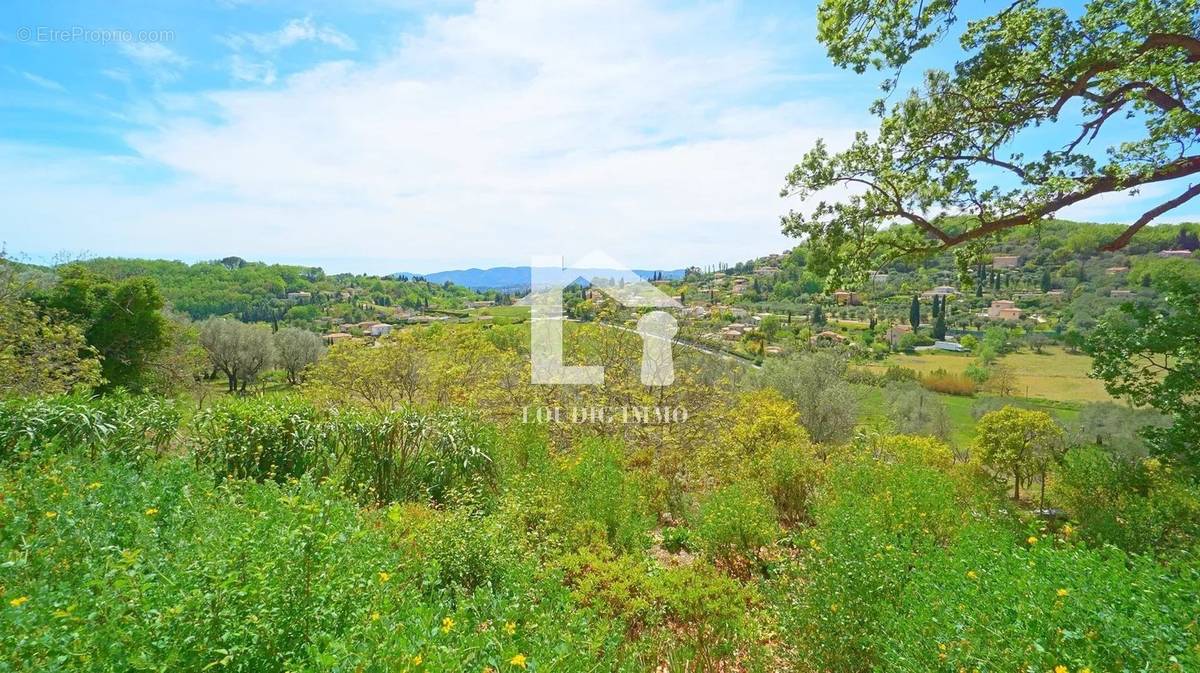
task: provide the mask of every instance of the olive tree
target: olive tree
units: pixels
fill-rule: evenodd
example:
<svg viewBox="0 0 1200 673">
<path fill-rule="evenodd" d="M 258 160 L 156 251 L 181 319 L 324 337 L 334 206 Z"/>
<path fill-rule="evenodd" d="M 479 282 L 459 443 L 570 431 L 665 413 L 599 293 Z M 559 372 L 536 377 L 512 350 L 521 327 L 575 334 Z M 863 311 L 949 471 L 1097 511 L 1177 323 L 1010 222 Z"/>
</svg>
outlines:
<svg viewBox="0 0 1200 673">
<path fill-rule="evenodd" d="M 325 351 L 325 345 L 321 337 L 307 330 L 291 327 L 285 327 L 275 333 L 274 340 L 279 366 L 284 369 L 287 375 L 288 382 L 294 385 L 300 383 L 301 375 L 306 367 L 317 362 Z"/>
<path fill-rule="evenodd" d="M 769 359 L 764 366 L 762 377 L 764 384 L 776 389 L 795 404 L 800 416 L 800 421 L 814 441 L 822 443 L 838 442 L 847 438 L 853 429 L 858 417 L 859 401 L 855 392 L 845 379 L 847 360 L 842 354 L 826 351 L 805 354 L 785 359 Z"/>
<path fill-rule="evenodd" d="M 271 329 L 265 325 L 248 324 L 228 318 L 210 318 L 200 325 L 200 343 L 207 353 L 213 366 L 227 377 L 229 392 L 246 389 L 247 384 L 255 380 L 260 373 L 271 365 L 275 358 L 275 349 Z"/>
</svg>

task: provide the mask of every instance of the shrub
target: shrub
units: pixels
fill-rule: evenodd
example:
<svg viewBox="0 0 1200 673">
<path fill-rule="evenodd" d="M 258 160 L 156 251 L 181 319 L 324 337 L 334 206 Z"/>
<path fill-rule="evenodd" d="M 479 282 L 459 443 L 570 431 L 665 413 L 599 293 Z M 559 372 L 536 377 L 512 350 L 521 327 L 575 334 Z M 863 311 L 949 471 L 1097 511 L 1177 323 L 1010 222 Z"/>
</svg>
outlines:
<svg viewBox="0 0 1200 673">
<path fill-rule="evenodd" d="M 1082 447 L 1069 450 L 1063 459 L 1054 493 L 1078 525 L 1078 532 L 1081 538 L 1097 545 L 1111 544 L 1127 551 L 1143 553 L 1191 548 L 1200 538 L 1200 489 L 1177 476 L 1154 460 L 1125 461 L 1099 448 Z"/>
<path fill-rule="evenodd" d="M 688 528 L 680 526 L 669 526 L 662 529 L 662 547 L 672 554 L 682 551 L 693 551 L 693 544 L 691 538 L 691 532 Z"/>
<path fill-rule="evenodd" d="M 923 376 L 921 380 L 922 386 L 931 391 L 953 395 L 971 397 L 975 395 L 977 387 L 975 382 L 965 374 L 952 374 L 943 369 L 938 369 Z"/>
<path fill-rule="evenodd" d="M 614 442 L 597 439 L 586 439 L 580 443 L 562 474 L 559 497 L 566 507 L 568 517 L 580 533 L 579 525 L 592 522 L 608 543 L 619 549 L 631 550 L 645 547 L 648 543 L 648 530 L 651 523 L 638 482 L 625 468 L 622 447 Z"/>
<path fill-rule="evenodd" d="M 16 455 L 47 450 L 72 451 L 83 450 L 94 456 L 103 455 L 138 464 L 163 453 L 174 439 L 181 417 L 178 405 L 173 401 L 151 396 L 133 395 L 120 390 L 102 397 L 67 396 L 44 398 L 15 398 L 0 403 L 0 460 Z"/>
<path fill-rule="evenodd" d="M 871 671 L 878 663 L 879 634 L 876 626 L 888 611 L 893 610 L 915 563 L 936 551 L 960 530 L 965 514 L 954 499 L 955 486 L 949 477 L 933 469 L 912 463 L 888 464 L 871 461 L 835 468 L 825 497 L 815 510 L 815 529 L 801 533 L 800 544 L 806 551 L 805 562 L 794 570 L 803 576 L 788 577 L 781 627 L 798 659 L 808 662 L 814 670 Z"/>
<path fill-rule="evenodd" d="M 1014 543 L 1012 534 L 993 529 L 971 529 L 945 550 L 937 550 L 916 564 L 903 590 L 884 611 L 874 633 L 874 671 L 952 670 L 956 669 L 1053 671 L 1114 670 L 1190 670 L 1200 663 L 1200 652 L 1195 647 L 1195 597 L 1200 589 L 1200 574 L 1194 565 L 1164 569 L 1154 558 L 1129 556 L 1113 549 L 1091 550 L 1042 537 L 1034 544 Z"/>
<path fill-rule="evenodd" d="M 701 548 L 713 558 L 731 566 L 741 561 L 758 559 L 758 549 L 773 542 L 778 534 L 778 527 L 773 506 L 768 496 L 760 486 L 747 482 L 741 482 L 724 487 L 714 492 L 702 503 L 695 532 Z"/>
<path fill-rule="evenodd" d="M 703 563 L 669 569 L 655 577 L 655 587 L 665 606 L 666 617 L 682 646 L 666 657 L 672 665 L 669 670 L 726 670 L 719 662 L 749 645 L 753 639 L 753 630 L 745 615 L 757 601 L 754 592 Z"/>
<path fill-rule="evenodd" d="M 824 482 L 825 474 L 824 464 L 817 459 L 808 443 L 798 444 L 781 444 L 774 447 L 769 458 L 767 489 L 779 518 L 787 524 L 795 525 L 809 521 L 817 492 Z"/>
<path fill-rule="evenodd" d="M 228 398 L 200 412 L 192 421 L 196 460 L 210 466 L 218 475 L 241 479 L 285 481 L 313 471 L 319 476 L 327 474 L 336 460 L 336 432 L 327 418 L 308 403 L 289 397 L 272 396 L 256 398 Z"/>
<path fill-rule="evenodd" d="M 477 484 L 493 486 L 494 468 L 492 459 L 496 438 L 493 429 L 469 414 L 457 411 L 424 412 L 407 409 L 385 412 L 374 412 L 353 410 L 334 412 L 331 418 L 331 427 L 336 434 L 339 480 L 347 491 L 363 502 L 383 503 L 425 498 L 443 503 L 451 490 Z"/>
</svg>

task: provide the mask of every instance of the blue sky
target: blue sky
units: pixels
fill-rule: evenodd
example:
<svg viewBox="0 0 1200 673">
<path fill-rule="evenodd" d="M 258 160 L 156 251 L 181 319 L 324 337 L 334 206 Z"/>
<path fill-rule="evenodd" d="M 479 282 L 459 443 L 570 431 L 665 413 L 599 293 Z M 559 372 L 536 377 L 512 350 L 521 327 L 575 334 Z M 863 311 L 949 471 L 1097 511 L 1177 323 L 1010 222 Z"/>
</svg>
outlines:
<svg viewBox="0 0 1200 673">
<path fill-rule="evenodd" d="M 363 0 L 325 3 L 228 1 L 199 4 L 108 2 L 11 4 L 0 21 L 0 237 L 8 251 L 42 261 L 54 255 L 125 255 L 197 260 L 231 255 L 373 273 L 520 264 L 537 254 L 576 256 L 600 249 L 636 268 L 665 268 L 745 259 L 791 246 L 779 232 L 778 216 L 794 205 L 777 197 L 785 174 L 818 137 L 840 147 L 859 129 L 874 128 L 865 107 L 877 94 L 877 79 L 833 69 L 816 41 L 812 10 L 801 3 L 658 3 L 624 0 L 434 2 Z M 1158 192 L 1084 205 L 1062 215 L 1097 221 L 1131 221 Z M 927 56 L 928 62 L 949 62 L 952 43 Z"/>
</svg>

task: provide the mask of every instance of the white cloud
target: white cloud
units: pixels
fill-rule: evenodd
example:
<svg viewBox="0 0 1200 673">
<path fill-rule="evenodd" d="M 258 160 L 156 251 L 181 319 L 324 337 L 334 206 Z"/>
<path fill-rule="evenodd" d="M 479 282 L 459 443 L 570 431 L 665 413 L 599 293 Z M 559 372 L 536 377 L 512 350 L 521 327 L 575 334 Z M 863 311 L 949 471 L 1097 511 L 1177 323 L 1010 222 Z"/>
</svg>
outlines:
<svg viewBox="0 0 1200 673">
<path fill-rule="evenodd" d="M 148 72 L 158 82 L 168 82 L 178 80 L 181 74 L 181 70 L 189 64 L 187 59 L 160 43 L 152 42 L 123 42 L 118 45 L 121 52 Z"/>
<path fill-rule="evenodd" d="M 356 44 L 350 37 L 330 26 L 316 24 L 311 17 L 290 20 L 277 31 L 265 33 L 240 33 L 227 37 L 225 42 L 236 49 L 247 46 L 261 53 L 273 53 L 302 42 L 314 41 L 348 51 L 356 50 Z"/>
<path fill-rule="evenodd" d="M 63 92 L 67 91 L 64 86 L 58 82 L 29 72 L 22 71 L 21 74 L 25 79 L 43 88 L 54 91 Z"/>
<path fill-rule="evenodd" d="M 235 53 L 231 59 L 231 73 L 233 80 L 270 85 L 276 81 L 277 75 L 274 64 L 270 62 L 252 62 Z"/>
<path fill-rule="evenodd" d="M 468 14 L 433 19 L 403 39 L 394 53 L 375 63 L 329 62 L 280 81 L 275 89 L 211 91 L 154 116 L 154 126 L 127 138 L 142 158 L 138 171 L 165 166 L 176 179 L 154 185 L 113 185 L 113 179 L 49 175 L 36 184 L 0 163 L 0 180 L 29 220 L 45 223 L 40 235 L 100 251 L 120 245 L 127 253 L 211 257 L 227 254 L 277 259 L 377 259 L 359 270 L 433 270 L 450 266 L 524 263 L 532 254 L 576 255 L 599 248 L 637 268 L 745 259 L 790 245 L 779 232 L 778 216 L 791 205 L 777 198 L 784 175 L 819 136 L 840 147 L 855 129 L 872 123 L 859 109 L 840 109 L 807 93 L 785 61 L 788 41 L 744 22 L 728 4 L 670 11 L 635 0 L 527 4 L 482 0 Z M 244 61 L 243 80 L 265 81 L 270 72 Z M 767 95 L 787 81 L 789 99 Z"/>
</svg>

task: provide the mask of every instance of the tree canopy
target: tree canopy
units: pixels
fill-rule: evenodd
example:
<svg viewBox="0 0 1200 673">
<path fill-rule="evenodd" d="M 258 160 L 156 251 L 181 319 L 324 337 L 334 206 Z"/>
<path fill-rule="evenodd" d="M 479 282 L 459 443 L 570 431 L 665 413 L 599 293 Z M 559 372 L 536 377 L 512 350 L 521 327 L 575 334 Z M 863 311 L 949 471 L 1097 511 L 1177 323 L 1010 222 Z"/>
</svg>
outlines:
<svg viewBox="0 0 1200 673">
<path fill-rule="evenodd" d="M 1200 0 L 1113 0 L 1089 3 L 1077 13 L 1033 0 L 1016 0 L 995 14 L 968 22 L 958 41 L 964 53 L 952 70 L 929 69 L 919 86 L 894 102 L 876 101 L 871 110 L 882 120 L 876 134 L 858 133 L 849 148 L 835 154 L 820 140 L 787 177 L 783 195 L 807 199 L 831 188 L 847 190 L 838 201 L 819 200 L 808 213 L 792 210 L 782 219 L 785 233 L 811 239 L 811 262 L 834 284 L 857 280 L 894 258 L 955 249 L 962 277 L 990 239 L 1010 229 L 1037 224 L 1063 208 L 1103 195 L 1185 178 L 1200 171 L 1200 154 L 1195 152 L 1200 115 Z M 948 33 L 960 14 L 957 0 L 824 0 L 819 11 L 819 38 L 835 64 L 862 73 L 869 67 L 890 71 L 882 86 L 889 95 L 899 86 L 901 69 L 920 51 Z M 1101 246 L 1107 250 L 1121 249 L 1144 225 L 1200 194 L 1200 183 L 1178 188 Z"/>
</svg>

